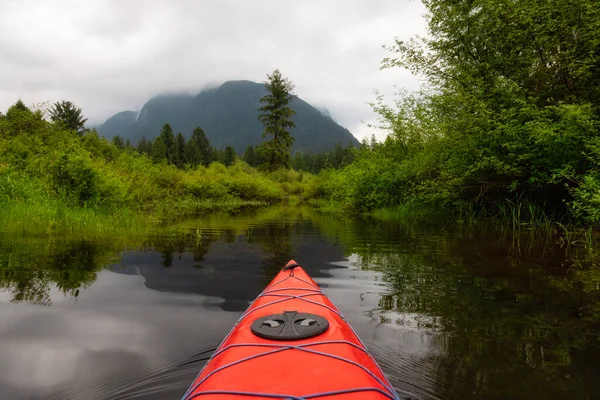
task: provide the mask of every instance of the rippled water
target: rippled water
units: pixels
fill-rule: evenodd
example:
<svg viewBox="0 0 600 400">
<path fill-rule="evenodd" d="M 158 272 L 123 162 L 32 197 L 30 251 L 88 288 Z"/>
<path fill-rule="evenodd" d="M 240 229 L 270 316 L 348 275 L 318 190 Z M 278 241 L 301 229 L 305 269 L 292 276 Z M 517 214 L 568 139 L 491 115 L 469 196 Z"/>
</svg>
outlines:
<svg viewBox="0 0 600 400">
<path fill-rule="evenodd" d="M 526 231 L 517 233 L 497 228 L 454 226 L 386 224 L 373 221 L 321 215 L 310 209 L 274 208 L 235 215 L 213 215 L 179 224 L 176 229 L 160 230 L 150 237 L 107 240 L 82 237 L 0 237 L 0 399 L 179 399 L 241 313 L 285 263 L 292 258 L 300 262 L 338 306 L 368 346 L 402 397 L 425 399 L 600 399 L 600 269 L 597 254 L 575 246 L 560 246 L 553 237 Z"/>
</svg>

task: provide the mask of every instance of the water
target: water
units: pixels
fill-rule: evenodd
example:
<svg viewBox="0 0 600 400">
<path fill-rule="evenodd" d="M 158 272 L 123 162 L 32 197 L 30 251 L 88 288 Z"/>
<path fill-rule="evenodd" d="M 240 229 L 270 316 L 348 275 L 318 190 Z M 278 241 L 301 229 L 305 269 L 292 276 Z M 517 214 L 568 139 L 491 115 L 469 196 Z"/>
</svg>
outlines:
<svg viewBox="0 0 600 400">
<path fill-rule="evenodd" d="M 428 225 L 403 225 L 321 215 L 310 209 L 272 208 L 235 215 L 217 214 L 180 223 L 177 230 L 159 230 L 147 238 L 101 239 L 82 236 L 64 237 L 28 237 L 0 236 L 0 399 L 179 399 L 213 351 L 242 312 L 284 264 L 292 257 L 301 263 L 338 306 L 368 346 L 402 397 L 424 399 L 600 399 L 600 256 L 581 247 L 556 244 L 556 237 L 525 231 L 519 234 L 501 228 Z"/>
</svg>

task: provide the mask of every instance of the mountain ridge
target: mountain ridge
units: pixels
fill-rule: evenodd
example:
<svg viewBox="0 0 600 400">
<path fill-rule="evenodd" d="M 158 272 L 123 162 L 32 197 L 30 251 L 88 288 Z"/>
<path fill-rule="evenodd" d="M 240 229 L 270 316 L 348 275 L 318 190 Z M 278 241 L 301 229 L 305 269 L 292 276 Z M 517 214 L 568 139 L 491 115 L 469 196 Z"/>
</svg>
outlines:
<svg viewBox="0 0 600 400">
<path fill-rule="evenodd" d="M 262 137 L 263 127 L 258 120 L 259 99 L 267 93 L 264 84 L 246 80 L 226 81 L 219 86 L 206 88 L 197 93 L 160 94 L 149 99 L 139 111 L 123 111 L 115 114 L 97 127 L 98 133 L 108 138 L 118 135 L 136 144 L 144 136 L 148 139 L 153 139 L 158 136 L 163 125 L 169 123 L 175 132 L 181 132 L 188 138 L 195 127 L 202 127 L 212 145 L 217 148 L 232 146 L 240 154 L 247 146 L 259 144 L 265 141 Z M 315 107 L 295 95 L 290 105 L 297 113 L 293 118 L 296 127 L 291 129 L 291 134 L 295 139 L 292 151 L 316 152 L 334 149 L 335 144 L 358 146 L 359 142 L 348 130 L 335 122 L 326 110 Z"/>
</svg>

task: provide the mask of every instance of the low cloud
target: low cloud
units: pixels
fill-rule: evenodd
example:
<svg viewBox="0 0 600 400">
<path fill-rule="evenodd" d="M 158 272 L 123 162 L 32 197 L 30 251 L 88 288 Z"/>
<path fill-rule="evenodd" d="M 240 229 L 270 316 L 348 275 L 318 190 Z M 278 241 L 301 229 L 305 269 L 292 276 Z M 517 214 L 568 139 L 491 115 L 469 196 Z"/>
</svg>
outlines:
<svg viewBox="0 0 600 400">
<path fill-rule="evenodd" d="M 366 103 L 374 99 L 373 90 L 377 89 L 390 97 L 395 91 L 394 85 L 410 89 L 418 87 L 418 81 L 405 70 L 379 70 L 381 59 L 387 55 L 381 45 L 392 43 L 395 37 L 406 38 L 425 32 L 424 6 L 418 1 L 379 0 L 371 1 L 320 1 L 284 2 L 273 0 L 235 1 L 156 0 L 100 1 L 54 0 L 2 0 L 0 17 L 0 109 L 4 110 L 21 97 L 27 104 L 68 99 L 79 105 L 92 122 L 99 123 L 116 112 L 129 109 L 138 110 L 150 96 L 167 91 L 197 91 L 207 85 L 234 79 L 263 81 L 268 73 L 277 68 L 295 83 L 297 94 L 314 105 L 328 109 L 334 119 L 351 130 L 359 139 L 372 133 L 361 121 L 374 121 L 375 115 Z"/>
</svg>

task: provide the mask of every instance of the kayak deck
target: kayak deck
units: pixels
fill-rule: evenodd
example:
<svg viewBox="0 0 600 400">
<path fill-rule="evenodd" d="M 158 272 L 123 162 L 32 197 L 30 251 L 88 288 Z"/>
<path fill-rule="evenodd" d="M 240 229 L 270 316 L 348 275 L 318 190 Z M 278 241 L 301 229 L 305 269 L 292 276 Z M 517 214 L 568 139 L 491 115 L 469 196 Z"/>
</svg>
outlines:
<svg viewBox="0 0 600 400">
<path fill-rule="evenodd" d="M 183 399 L 188 400 L 194 399 L 209 400 L 261 398 L 272 399 L 399 399 L 395 391 L 364 345 L 336 307 L 319 287 L 297 263 L 290 261 L 248 308 L 221 344 L 185 394 Z"/>
</svg>

